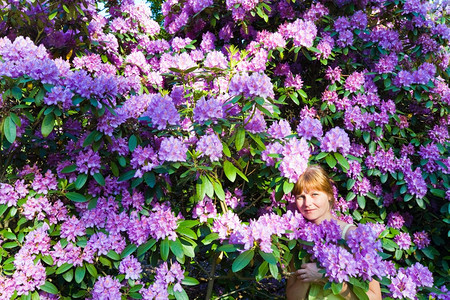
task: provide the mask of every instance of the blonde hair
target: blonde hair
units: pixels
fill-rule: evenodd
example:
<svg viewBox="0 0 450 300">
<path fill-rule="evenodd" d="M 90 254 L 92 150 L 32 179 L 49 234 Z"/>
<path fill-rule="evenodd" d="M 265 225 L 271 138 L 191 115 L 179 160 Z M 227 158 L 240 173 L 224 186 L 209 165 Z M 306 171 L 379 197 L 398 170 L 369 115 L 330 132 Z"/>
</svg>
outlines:
<svg viewBox="0 0 450 300">
<path fill-rule="evenodd" d="M 294 196 L 300 195 L 304 192 L 307 192 L 315 190 L 324 192 L 330 197 L 331 207 L 333 207 L 335 200 L 333 189 L 333 182 L 326 171 L 322 167 L 318 165 L 312 165 L 307 167 L 303 174 L 299 178 L 295 184 L 292 192 Z"/>
</svg>

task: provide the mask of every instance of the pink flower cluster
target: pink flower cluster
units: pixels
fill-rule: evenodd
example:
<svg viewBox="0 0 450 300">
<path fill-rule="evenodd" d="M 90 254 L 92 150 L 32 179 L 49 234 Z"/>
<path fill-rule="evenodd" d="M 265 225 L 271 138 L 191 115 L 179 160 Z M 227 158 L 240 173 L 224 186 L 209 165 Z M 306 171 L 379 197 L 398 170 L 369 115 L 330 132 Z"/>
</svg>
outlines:
<svg viewBox="0 0 450 300">
<path fill-rule="evenodd" d="M 202 223 L 206 222 L 208 218 L 215 218 L 217 214 L 217 211 L 215 205 L 209 197 L 205 196 L 205 198 L 198 202 L 193 211 L 192 216 L 192 217 L 196 219 L 198 218 Z"/>
<path fill-rule="evenodd" d="M 339 152 L 344 155 L 348 155 L 350 148 L 350 142 L 348 134 L 342 129 L 338 127 L 334 127 L 334 128 L 327 132 L 323 138 L 320 147 L 322 151 L 329 152 Z"/>
<path fill-rule="evenodd" d="M 241 94 L 245 97 L 259 97 L 266 98 L 268 97 L 273 98 L 274 96 L 273 86 L 269 78 L 266 74 L 262 73 L 254 73 L 249 76 L 248 73 L 234 75 L 230 82 L 229 91 L 229 95 L 233 97 Z"/>
<path fill-rule="evenodd" d="M 167 290 L 169 285 L 173 285 L 173 291 L 178 292 L 182 291 L 181 283 L 185 276 L 180 264 L 177 262 L 172 263 L 169 270 L 167 262 L 163 262 L 160 266 L 156 268 L 156 273 L 153 284 L 148 287 L 149 288 L 144 288 L 139 291 L 143 298 L 147 300 L 160 299 L 168 299 L 169 296 Z"/>
<path fill-rule="evenodd" d="M 310 140 L 314 137 L 320 140 L 323 134 L 322 125 L 320 121 L 320 120 L 313 118 L 309 117 L 305 117 L 299 124 L 296 129 L 300 137 L 302 137 L 306 139 L 306 140 Z"/>
<path fill-rule="evenodd" d="M 279 167 L 280 172 L 281 176 L 285 177 L 292 183 L 296 182 L 299 176 L 303 173 L 307 166 L 310 153 L 309 147 L 305 139 L 291 138 L 284 146 L 282 153 L 283 159 Z"/>
<path fill-rule="evenodd" d="M 198 157 L 207 156 L 209 157 L 211 161 L 218 161 L 222 157 L 222 153 L 223 147 L 222 143 L 216 134 L 212 133 L 214 134 L 205 135 L 201 137 L 197 143 L 197 146 L 196 151 L 198 151 L 202 153 Z"/>
<path fill-rule="evenodd" d="M 180 121 L 180 116 L 172 100 L 169 96 L 162 96 L 158 94 L 154 94 L 151 98 L 146 111 L 140 117 L 148 117 L 152 120 L 152 125 L 159 130 L 166 129 L 168 124 L 173 125 L 179 125 Z"/>
</svg>

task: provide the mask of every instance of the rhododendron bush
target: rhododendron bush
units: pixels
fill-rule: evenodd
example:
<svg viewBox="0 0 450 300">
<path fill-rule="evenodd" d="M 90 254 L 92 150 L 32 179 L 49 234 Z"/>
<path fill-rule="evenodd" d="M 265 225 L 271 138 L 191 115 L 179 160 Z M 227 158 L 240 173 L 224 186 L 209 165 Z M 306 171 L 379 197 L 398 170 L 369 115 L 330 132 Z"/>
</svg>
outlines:
<svg viewBox="0 0 450 300">
<path fill-rule="evenodd" d="M 109 299 L 282 298 L 290 263 L 298 267 L 306 258 L 317 261 L 330 280 L 323 288 L 338 293 L 346 281 L 360 299 L 367 299 L 368 281 L 378 279 L 385 299 L 448 299 L 449 271 L 448 239 L 450 218 L 449 141 L 450 69 L 448 3 L 413 0 L 255 1 L 168 1 L 144 4 L 128 1 L 17 1 L 2 2 L 0 29 L 0 114 L 1 118 L 0 201 L 0 299 Z M 335 182 L 336 217 L 360 224 L 347 241 L 341 240 L 337 223 L 310 224 L 297 212 L 291 192 L 299 175 L 313 162 L 326 167 Z M 310 293 L 318 293 L 322 286 L 313 286 Z"/>
</svg>

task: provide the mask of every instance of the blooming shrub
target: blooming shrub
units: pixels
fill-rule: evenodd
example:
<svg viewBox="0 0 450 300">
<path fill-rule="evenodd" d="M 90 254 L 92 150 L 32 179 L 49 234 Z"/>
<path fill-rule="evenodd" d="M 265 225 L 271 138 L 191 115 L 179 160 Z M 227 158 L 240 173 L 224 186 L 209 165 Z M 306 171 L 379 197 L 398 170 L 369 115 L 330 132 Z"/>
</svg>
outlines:
<svg viewBox="0 0 450 300">
<path fill-rule="evenodd" d="M 1 5 L 0 17 L 0 152 L 0 298 L 120 299 L 211 298 L 236 292 L 236 286 L 242 286 L 240 297 L 262 297 L 257 283 L 271 278 L 283 285 L 291 263 L 298 266 L 302 259 L 312 258 L 320 264 L 331 281 L 323 287 L 337 293 L 345 280 L 360 299 L 364 299 L 368 280 L 375 279 L 381 283 L 384 299 L 448 299 L 449 270 L 446 244 L 450 216 L 449 167 L 449 32 L 446 2 L 409 1 L 259 1 L 152 2 L 152 8 L 142 3 L 105 1 L 35 2 L 18 0 Z M 294 184 L 309 162 L 325 166 L 335 182 L 336 216 L 344 221 L 361 223 L 346 242 L 341 240 L 338 226 L 332 222 L 314 226 L 292 209 Z M 152 18 L 152 10 L 163 18 L 161 24 Z M 100 13 L 100 2 L 108 13 Z"/>
</svg>

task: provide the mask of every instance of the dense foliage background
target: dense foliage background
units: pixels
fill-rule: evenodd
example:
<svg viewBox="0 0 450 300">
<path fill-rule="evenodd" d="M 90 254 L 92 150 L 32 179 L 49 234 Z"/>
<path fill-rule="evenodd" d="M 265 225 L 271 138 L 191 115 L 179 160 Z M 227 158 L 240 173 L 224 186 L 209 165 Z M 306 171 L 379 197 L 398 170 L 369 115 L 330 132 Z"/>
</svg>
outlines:
<svg viewBox="0 0 450 300">
<path fill-rule="evenodd" d="M 18 1 L 1 2 L 0 16 L 0 114 L 1 118 L 0 201 L 0 299 L 66 299 L 81 298 L 104 299 L 268 298 L 282 297 L 289 263 L 313 255 L 320 261 L 333 283 L 324 286 L 337 293 L 346 280 L 361 299 L 372 276 L 381 282 L 384 298 L 448 299 L 449 277 L 449 135 L 450 71 L 448 3 L 413 0 L 258 1 L 218 0 L 156 1 L 146 4 L 129 1 Z M 332 223 L 318 230 L 293 210 L 291 191 L 296 180 L 309 163 L 319 163 L 329 171 L 336 185 L 337 217 L 364 225 L 351 257 L 339 254 L 343 247 L 332 247 Z"/>
</svg>

